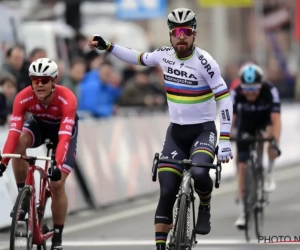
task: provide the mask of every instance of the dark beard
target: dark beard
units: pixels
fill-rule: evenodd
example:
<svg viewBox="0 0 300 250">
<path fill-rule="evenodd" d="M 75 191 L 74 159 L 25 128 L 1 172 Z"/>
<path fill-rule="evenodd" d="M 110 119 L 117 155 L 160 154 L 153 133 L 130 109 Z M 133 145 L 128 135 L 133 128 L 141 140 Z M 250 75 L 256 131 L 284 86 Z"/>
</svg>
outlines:
<svg viewBox="0 0 300 250">
<path fill-rule="evenodd" d="M 193 43 L 190 47 L 178 49 L 177 48 L 173 46 L 174 49 L 178 58 L 182 58 L 187 57 L 192 54 L 194 47 Z"/>
</svg>

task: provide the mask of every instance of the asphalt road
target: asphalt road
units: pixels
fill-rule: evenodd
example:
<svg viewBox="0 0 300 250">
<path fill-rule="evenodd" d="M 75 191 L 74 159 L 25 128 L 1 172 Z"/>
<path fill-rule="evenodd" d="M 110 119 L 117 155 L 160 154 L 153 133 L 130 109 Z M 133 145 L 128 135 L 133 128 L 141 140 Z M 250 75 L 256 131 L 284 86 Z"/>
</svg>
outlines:
<svg viewBox="0 0 300 250">
<path fill-rule="evenodd" d="M 154 243 L 153 220 L 157 200 L 158 196 L 152 196 L 129 203 L 108 208 L 98 211 L 87 211 L 74 215 L 68 217 L 64 232 L 64 250 L 77 249 L 83 249 L 92 250 L 96 249 L 121 250 L 138 250 L 155 249 Z M 270 244 L 258 243 L 256 239 L 246 244 L 243 231 L 236 230 L 233 224 L 237 217 L 238 213 L 238 208 L 234 202 L 236 191 L 236 182 L 223 182 L 219 190 L 214 190 L 214 195 L 212 201 L 212 229 L 210 234 L 206 236 L 202 236 L 198 235 L 198 244 L 195 249 L 224 250 L 272 249 L 289 250 L 300 250 L 300 243 L 282 244 Z M 270 203 L 266 209 L 264 233 L 265 237 L 274 236 L 285 236 L 289 237 L 293 240 L 295 236 L 300 238 L 300 207 L 299 188 L 300 168 L 289 168 L 282 170 L 278 170 L 275 175 L 277 180 L 277 190 L 269 196 Z M 0 250 L 7 249 L 8 244 L 9 232 L 0 232 Z"/>
</svg>

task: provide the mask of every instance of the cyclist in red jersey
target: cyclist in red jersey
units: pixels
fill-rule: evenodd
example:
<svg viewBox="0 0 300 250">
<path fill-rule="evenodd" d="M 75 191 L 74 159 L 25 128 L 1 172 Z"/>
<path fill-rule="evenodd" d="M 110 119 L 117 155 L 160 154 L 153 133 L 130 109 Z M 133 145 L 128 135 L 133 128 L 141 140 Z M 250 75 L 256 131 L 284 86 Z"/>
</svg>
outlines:
<svg viewBox="0 0 300 250">
<path fill-rule="evenodd" d="M 9 133 L 3 150 L 3 154 L 7 153 L 26 154 L 26 149 L 38 147 L 44 143 L 46 139 L 50 139 L 54 143 L 57 165 L 54 172 L 61 172 L 61 180 L 57 182 L 51 182 L 52 198 L 52 210 L 54 229 L 54 235 L 52 239 L 52 243 L 51 250 L 62 249 L 62 233 L 67 212 L 67 198 L 64 187 L 65 182 L 75 163 L 78 127 L 77 104 L 76 96 L 67 88 L 56 84 L 58 73 L 58 67 L 55 62 L 47 58 L 41 58 L 31 63 L 29 70 L 29 74 L 32 84 L 18 93 L 14 101 L 13 109 Z M 12 159 L 12 165 L 18 189 L 24 188 L 28 163 L 19 159 Z M 10 160 L 4 158 L 0 164 L 0 176 L 2 176 Z M 24 122 L 24 117 L 27 112 L 31 113 L 32 117 Z M 26 211 L 20 211 L 25 218 Z"/>
</svg>

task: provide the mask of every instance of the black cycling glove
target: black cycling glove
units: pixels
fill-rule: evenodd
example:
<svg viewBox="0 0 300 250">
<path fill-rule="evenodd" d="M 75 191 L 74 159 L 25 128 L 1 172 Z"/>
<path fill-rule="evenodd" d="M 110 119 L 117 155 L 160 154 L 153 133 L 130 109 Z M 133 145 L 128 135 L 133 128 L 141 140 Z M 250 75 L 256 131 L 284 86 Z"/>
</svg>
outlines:
<svg viewBox="0 0 300 250">
<path fill-rule="evenodd" d="M 106 49 L 108 45 L 106 41 L 100 36 L 99 35 L 95 35 L 93 39 L 93 41 L 97 41 L 98 43 L 95 47 L 100 50 L 106 50 Z"/>
<path fill-rule="evenodd" d="M 5 171 L 7 167 L 4 163 L 0 163 L 0 177 L 2 177 L 4 172 L 5 172 Z"/>
<path fill-rule="evenodd" d="M 51 174 L 51 168 L 49 168 L 48 171 L 48 175 L 52 181 L 59 181 L 61 178 L 61 172 L 59 168 L 54 168 L 53 172 Z"/>
</svg>

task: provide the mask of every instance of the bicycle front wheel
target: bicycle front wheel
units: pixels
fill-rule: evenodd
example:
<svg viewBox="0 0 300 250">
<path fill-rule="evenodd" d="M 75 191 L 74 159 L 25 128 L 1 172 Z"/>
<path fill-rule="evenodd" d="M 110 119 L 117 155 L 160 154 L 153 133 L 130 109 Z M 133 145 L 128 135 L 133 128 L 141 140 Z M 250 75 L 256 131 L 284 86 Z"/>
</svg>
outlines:
<svg viewBox="0 0 300 250">
<path fill-rule="evenodd" d="M 256 175 L 257 195 L 257 202 L 254 210 L 255 228 L 257 239 L 261 236 L 263 235 L 264 214 L 264 207 L 266 203 L 265 197 L 264 186 L 264 170 L 262 166 L 261 166 L 256 169 Z"/>
<path fill-rule="evenodd" d="M 251 237 L 251 228 L 254 232 L 254 225 L 253 227 L 254 217 L 254 211 L 256 203 L 257 198 L 256 187 L 256 180 L 255 176 L 254 167 L 255 167 L 252 161 L 249 161 L 246 168 L 245 178 L 244 191 L 244 200 L 245 220 L 245 236 L 247 241 L 249 241 Z"/>
<path fill-rule="evenodd" d="M 189 221 L 188 214 L 188 198 L 186 194 L 182 194 L 180 201 L 178 216 L 178 222 L 176 228 L 176 239 L 175 250 L 182 250 L 189 249 L 189 235 L 187 235 L 187 222 Z"/>
<path fill-rule="evenodd" d="M 33 225 L 32 211 L 31 204 L 32 194 L 29 186 L 25 186 L 19 193 L 14 207 L 14 211 L 12 217 L 12 221 L 10 235 L 10 250 L 15 250 L 19 249 L 30 250 L 32 249 Z"/>
</svg>

